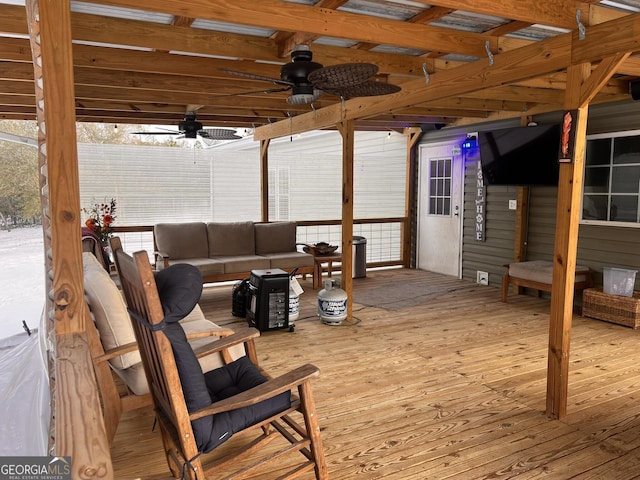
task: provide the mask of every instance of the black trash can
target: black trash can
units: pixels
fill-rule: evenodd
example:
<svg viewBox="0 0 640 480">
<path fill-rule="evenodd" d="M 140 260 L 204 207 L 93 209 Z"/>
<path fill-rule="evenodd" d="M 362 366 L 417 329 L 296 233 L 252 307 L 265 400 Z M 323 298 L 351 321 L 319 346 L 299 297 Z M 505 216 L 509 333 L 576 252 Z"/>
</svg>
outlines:
<svg viewBox="0 0 640 480">
<path fill-rule="evenodd" d="M 353 278 L 362 278 L 366 277 L 366 245 L 367 241 L 365 237 L 359 236 L 354 236 L 353 239 L 354 259 L 353 272 Z"/>
</svg>

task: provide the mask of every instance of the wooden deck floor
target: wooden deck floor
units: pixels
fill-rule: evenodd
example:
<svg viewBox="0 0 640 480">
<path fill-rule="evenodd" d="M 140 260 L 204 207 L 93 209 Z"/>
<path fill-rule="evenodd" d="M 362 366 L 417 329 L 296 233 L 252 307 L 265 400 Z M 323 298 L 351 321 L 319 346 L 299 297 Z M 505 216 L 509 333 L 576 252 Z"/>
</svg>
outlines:
<svg viewBox="0 0 640 480">
<path fill-rule="evenodd" d="M 315 315 L 317 291 L 312 290 L 310 280 L 303 281 L 302 309 L 293 334 L 283 330 L 264 333 L 257 341 L 261 364 L 276 374 L 309 361 L 320 367 L 322 376 L 313 385 L 331 479 L 539 479 L 640 479 L 640 374 L 639 331 L 575 315 L 572 332 L 568 416 L 560 421 L 546 418 L 545 410 L 549 299 L 510 295 L 509 304 L 500 303 L 500 290 L 417 270 L 387 270 L 369 272 L 367 278 L 354 280 L 354 321 L 340 326 L 323 325 Z M 120 425 L 112 450 L 116 478 L 166 478 L 168 473 L 158 432 L 151 432 L 153 418 L 150 410 L 128 413 Z M 221 325 L 240 321 L 231 315 L 231 286 L 205 288 L 202 305 L 209 317 Z M 235 437 L 224 448 L 234 448 Z"/>
</svg>

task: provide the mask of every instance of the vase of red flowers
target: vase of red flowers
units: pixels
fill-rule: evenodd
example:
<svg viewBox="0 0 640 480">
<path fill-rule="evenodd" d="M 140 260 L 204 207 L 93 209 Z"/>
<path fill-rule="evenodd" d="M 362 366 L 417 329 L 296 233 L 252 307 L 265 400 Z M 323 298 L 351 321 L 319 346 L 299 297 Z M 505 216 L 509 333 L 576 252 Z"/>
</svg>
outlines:
<svg viewBox="0 0 640 480">
<path fill-rule="evenodd" d="M 89 208 L 82 208 L 82 212 L 87 216 L 85 223 L 85 227 L 94 233 L 98 237 L 105 248 L 108 248 L 108 241 L 112 234 L 112 230 L 116 217 L 116 201 L 113 197 L 110 201 L 102 203 L 95 203 Z"/>
</svg>

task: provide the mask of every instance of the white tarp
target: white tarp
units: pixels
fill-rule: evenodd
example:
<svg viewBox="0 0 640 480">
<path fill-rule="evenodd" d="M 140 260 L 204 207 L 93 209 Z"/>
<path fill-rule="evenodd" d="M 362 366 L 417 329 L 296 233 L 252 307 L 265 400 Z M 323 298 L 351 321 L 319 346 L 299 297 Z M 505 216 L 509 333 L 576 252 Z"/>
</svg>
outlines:
<svg viewBox="0 0 640 480">
<path fill-rule="evenodd" d="M 44 350 L 38 329 L 34 329 L 29 336 L 26 332 L 0 340 L 0 456 L 47 456 L 50 414 L 50 391 Z"/>
<path fill-rule="evenodd" d="M 43 235 L 41 227 L 17 228 L 10 231 L 0 230 L 0 261 L 2 265 L 0 272 L 0 456 L 40 456 L 47 455 L 50 413 L 50 393 L 46 363 L 45 344 L 39 333 L 43 331 L 41 326 L 44 303 L 44 264 Z M 23 326 L 23 321 L 31 331 L 30 337 Z"/>
</svg>

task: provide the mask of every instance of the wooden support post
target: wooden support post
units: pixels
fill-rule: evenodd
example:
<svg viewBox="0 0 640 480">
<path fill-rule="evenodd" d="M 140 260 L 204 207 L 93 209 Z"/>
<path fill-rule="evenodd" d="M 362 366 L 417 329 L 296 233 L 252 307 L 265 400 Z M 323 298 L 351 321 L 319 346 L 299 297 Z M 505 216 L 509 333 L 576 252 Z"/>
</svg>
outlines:
<svg viewBox="0 0 640 480">
<path fill-rule="evenodd" d="M 546 413 L 550 418 L 563 418 L 567 412 L 570 335 L 572 322 L 577 245 L 581 200 L 583 165 L 588 107 L 584 107 L 573 111 L 578 112 L 576 123 L 576 146 L 572 163 L 564 163 L 560 165 L 555 242 L 553 264 L 548 359 Z M 573 67 L 568 70 L 571 82 L 567 82 L 568 91 L 575 87 L 576 81 L 579 89 L 581 74 L 585 72 L 585 67 Z"/>
<path fill-rule="evenodd" d="M 25 4 L 33 58 L 39 141 L 40 164 L 46 173 L 48 200 L 43 200 L 44 214 L 49 220 L 42 223 L 50 228 L 51 256 L 45 255 L 47 272 L 54 278 L 48 285 L 51 291 L 51 302 L 46 305 L 54 310 L 46 313 L 55 320 L 55 353 L 52 389 L 52 409 L 55 413 L 52 419 L 53 442 L 50 446 L 56 456 L 72 456 L 72 478 L 94 478 L 109 479 L 114 477 L 96 381 L 88 346 L 85 323 L 91 321 L 84 297 L 84 292 L 80 227 L 79 183 L 76 136 L 75 97 L 71 34 L 71 12 L 69 0 L 28 0 Z M 50 332 L 41 332 L 45 337 Z"/>
<path fill-rule="evenodd" d="M 342 173 L 342 260 L 341 264 L 342 278 L 342 283 L 341 288 L 344 289 L 347 295 L 347 320 L 352 319 L 353 305 L 353 282 L 352 278 L 353 266 L 352 250 L 353 248 L 353 233 L 354 203 L 353 199 L 354 189 L 353 179 L 354 175 L 354 123 L 351 119 L 340 123 L 337 125 L 342 137 L 343 164 Z"/>
<path fill-rule="evenodd" d="M 586 130 L 589 102 L 614 74 L 620 64 L 628 58 L 630 53 L 620 52 L 603 59 L 592 73 L 590 63 L 582 63 L 568 68 L 564 118 L 572 120 L 567 129 L 568 139 L 568 149 L 567 162 L 560 163 L 560 171 L 558 189 L 557 213 L 551 300 L 547 383 L 546 413 L 551 418 L 563 418 L 567 413 L 570 336 L 573 311 L 574 285 L 583 178 L 584 159 L 586 144 Z"/>
<path fill-rule="evenodd" d="M 514 262 L 526 261 L 526 250 L 528 230 L 529 200 L 529 186 L 520 186 L 517 190 L 517 195 L 516 200 L 517 204 L 516 211 L 514 245 Z"/>
<path fill-rule="evenodd" d="M 268 172 L 268 148 L 270 143 L 270 139 L 260 140 L 260 159 L 261 197 L 261 221 L 265 222 L 269 222 L 269 209 Z"/>
<path fill-rule="evenodd" d="M 527 186 L 520 186 L 517 188 L 515 230 L 514 239 L 514 254 L 513 256 L 514 262 L 526 261 L 526 245 L 528 233 L 529 199 L 530 188 Z M 532 120 L 532 116 L 523 116 L 520 120 L 521 127 L 526 127 Z"/>
<path fill-rule="evenodd" d="M 402 263 L 404 268 L 410 268 L 411 264 L 411 228 L 413 219 L 412 214 L 413 208 L 416 203 L 417 199 L 415 175 L 416 169 L 416 159 L 415 146 L 421 138 L 423 132 L 420 127 L 404 129 L 404 132 L 407 136 L 406 169 L 405 194 L 405 211 L 404 215 L 406 220 L 401 230 L 401 255 Z"/>
</svg>

